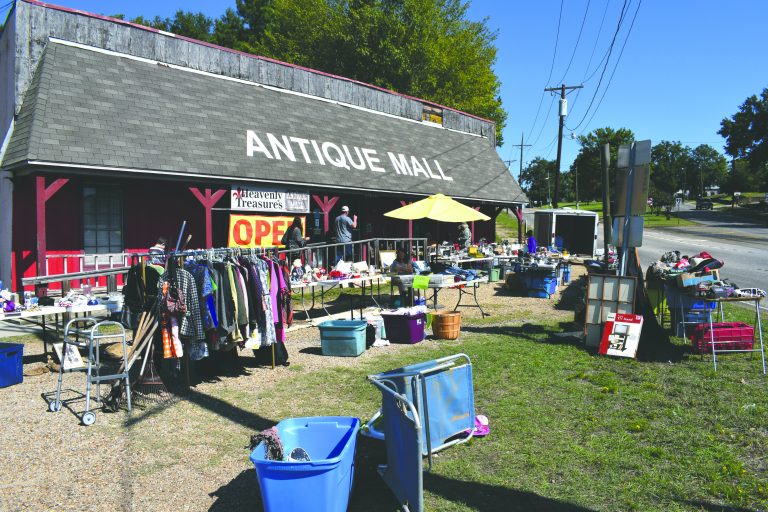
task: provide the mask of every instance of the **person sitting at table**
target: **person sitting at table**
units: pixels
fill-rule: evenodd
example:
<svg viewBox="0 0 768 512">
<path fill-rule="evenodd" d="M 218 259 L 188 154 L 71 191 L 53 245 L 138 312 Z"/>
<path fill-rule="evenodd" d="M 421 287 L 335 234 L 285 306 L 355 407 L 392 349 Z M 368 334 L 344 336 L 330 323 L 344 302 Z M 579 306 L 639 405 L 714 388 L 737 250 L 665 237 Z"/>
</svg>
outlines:
<svg viewBox="0 0 768 512">
<path fill-rule="evenodd" d="M 468 225 L 466 222 L 461 222 L 458 226 L 457 242 L 459 250 L 466 249 L 470 248 L 472 235 Z"/>
<path fill-rule="evenodd" d="M 413 265 L 405 250 L 401 248 L 396 250 L 396 258 L 390 266 L 390 273 L 396 275 L 413 274 L 414 270 Z M 405 298 L 406 302 L 410 302 L 410 290 L 403 285 L 402 281 L 398 280 L 398 289 L 401 296 Z"/>
</svg>

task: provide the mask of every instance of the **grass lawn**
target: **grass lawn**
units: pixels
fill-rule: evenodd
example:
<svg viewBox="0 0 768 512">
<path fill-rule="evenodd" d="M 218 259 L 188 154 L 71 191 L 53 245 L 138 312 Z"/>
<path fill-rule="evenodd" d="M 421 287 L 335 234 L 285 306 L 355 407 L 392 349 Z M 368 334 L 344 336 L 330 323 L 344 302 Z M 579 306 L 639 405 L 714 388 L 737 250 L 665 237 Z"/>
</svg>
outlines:
<svg viewBox="0 0 768 512">
<path fill-rule="evenodd" d="M 696 225 L 696 223 L 687 219 L 678 217 L 673 210 L 669 219 L 663 214 L 652 214 L 648 211 L 644 216 L 644 225 L 646 228 L 661 227 L 671 227 Z M 601 220 L 603 215 L 602 208 L 602 202 L 592 202 L 588 203 L 580 202 L 579 209 L 597 212 Z M 565 207 L 576 208 L 575 203 L 562 203 L 560 207 Z"/>
<path fill-rule="evenodd" d="M 506 211 L 502 211 L 496 218 L 496 242 L 498 243 L 505 239 L 515 242 L 517 241 L 518 227 L 518 221 L 514 214 L 508 213 Z"/>
<path fill-rule="evenodd" d="M 580 210 L 584 210 L 598 212 L 602 217 L 602 202 L 593 201 L 595 202 L 580 202 L 578 208 Z M 569 202 L 567 203 L 560 203 L 560 207 L 562 208 L 566 207 L 576 209 L 576 202 Z"/>
<path fill-rule="evenodd" d="M 418 344 L 390 354 L 367 353 L 352 365 L 336 365 L 331 357 L 309 366 L 292 364 L 276 386 L 248 387 L 248 380 L 271 370 L 234 367 L 214 385 L 201 384 L 175 405 L 135 411 L 124 424 L 106 416 L 88 431 L 77 431 L 78 435 L 102 436 L 135 456 L 121 475 L 143 492 L 171 502 L 172 493 L 212 482 L 222 486 L 213 510 L 258 510 L 258 485 L 244 446 L 249 435 L 284 418 L 317 415 L 349 415 L 368 419 L 380 405 L 380 393 L 365 379 L 366 375 L 461 352 L 472 358 L 476 413 L 489 416 L 491 435 L 446 450 L 435 457 L 432 472 L 423 475 L 426 511 L 726 511 L 739 512 L 768 510 L 768 378 L 760 373 L 760 358 L 737 353 L 720 357 L 716 373 L 710 358 L 691 354 L 685 340 L 675 340 L 666 354 L 650 362 L 592 356 L 580 346 L 553 335 L 578 328 L 554 320 L 537 309 L 493 310 L 494 316 L 483 320 L 465 319 L 460 340 Z M 394 511 L 397 503 L 375 470 L 376 452 L 361 438 L 350 511 Z M 755 321 L 749 309 L 728 305 L 725 321 Z"/>
<path fill-rule="evenodd" d="M 670 352 L 678 356 L 652 363 L 592 356 L 578 346 L 553 340 L 552 334 L 573 328 L 569 325 L 509 322 L 498 325 L 466 325 L 460 341 L 444 342 L 436 349 L 417 346 L 402 355 L 376 357 L 362 367 L 300 372 L 288 383 L 259 396 L 260 409 L 268 410 L 273 418 L 321 414 L 351 414 L 366 418 L 375 410 L 380 394 L 365 379 L 365 375 L 458 352 L 468 353 L 473 362 L 476 411 L 490 417 L 491 435 L 445 451 L 437 457 L 432 473 L 424 476 L 426 510 L 438 511 L 503 510 L 509 511 L 594 510 L 765 510 L 768 505 L 768 469 L 765 458 L 768 447 L 768 381 L 759 372 L 759 359 L 738 354 L 722 357 L 719 371 L 714 373 L 710 359 L 691 355 L 681 341 Z M 392 498 L 375 472 L 360 474 L 349 510 L 392 510 Z M 252 408 L 253 397 L 221 389 L 215 392 L 234 407 Z M 231 443 L 235 434 L 213 438 L 212 443 Z M 735 320 L 749 313 L 744 310 L 728 311 Z"/>
</svg>

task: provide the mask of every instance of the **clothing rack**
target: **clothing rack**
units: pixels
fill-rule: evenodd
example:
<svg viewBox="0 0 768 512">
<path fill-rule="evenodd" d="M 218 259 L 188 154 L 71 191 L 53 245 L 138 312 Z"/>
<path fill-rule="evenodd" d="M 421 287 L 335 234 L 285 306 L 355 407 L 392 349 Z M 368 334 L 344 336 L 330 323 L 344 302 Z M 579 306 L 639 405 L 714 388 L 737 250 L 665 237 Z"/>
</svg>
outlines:
<svg viewBox="0 0 768 512">
<path fill-rule="evenodd" d="M 199 249 L 171 250 L 161 253 L 132 253 L 127 255 L 133 265 L 138 263 L 143 264 L 145 258 L 154 258 L 161 257 L 166 261 L 176 258 L 199 258 L 212 259 L 224 256 L 238 257 L 242 256 L 247 257 L 270 257 L 275 260 L 280 252 L 275 247 L 264 248 L 218 247 L 218 248 Z M 182 358 L 185 369 L 184 376 L 187 386 L 190 384 L 189 367 L 190 362 L 189 355 L 189 351 L 185 350 Z M 276 359 L 275 346 L 277 342 L 271 344 L 271 365 L 272 369 L 276 369 Z"/>
<path fill-rule="evenodd" d="M 227 247 L 219 247 L 221 248 L 197 249 L 190 249 L 178 251 L 172 250 L 164 252 L 163 256 L 167 258 L 176 257 L 188 257 L 212 255 L 254 256 L 267 255 L 275 255 L 286 251 L 280 251 L 275 248 L 249 248 Z M 138 258 L 159 256 L 158 253 L 131 253 L 128 255 L 131 259 Z"/>
</svg>

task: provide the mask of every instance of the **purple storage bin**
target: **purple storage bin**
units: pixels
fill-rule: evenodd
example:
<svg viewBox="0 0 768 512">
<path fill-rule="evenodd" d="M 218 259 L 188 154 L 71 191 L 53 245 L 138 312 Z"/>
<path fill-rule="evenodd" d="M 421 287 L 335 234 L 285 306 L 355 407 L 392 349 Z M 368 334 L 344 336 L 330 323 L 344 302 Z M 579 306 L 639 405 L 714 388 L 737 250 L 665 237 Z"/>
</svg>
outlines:
<svg viewBox="0 0 768 512">
<path fill-rule="evenodd" d="M 393 314 L 382 312 L 381 316 L 384 318 L 385 330 L 388 340 L 393 343 L 407 343 L 411 344 L 421 342 L 424 338 L 426 316 L 423 312 L 415 315 Z"/>
</svg>

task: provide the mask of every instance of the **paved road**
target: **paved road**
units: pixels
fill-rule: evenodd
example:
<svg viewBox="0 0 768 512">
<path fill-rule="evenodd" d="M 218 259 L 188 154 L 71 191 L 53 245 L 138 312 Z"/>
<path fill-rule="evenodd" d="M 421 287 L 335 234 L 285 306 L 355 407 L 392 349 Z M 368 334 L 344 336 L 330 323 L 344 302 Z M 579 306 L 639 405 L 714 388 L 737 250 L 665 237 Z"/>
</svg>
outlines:
<svg viewBox="0 0 768 512">
<path fill-rule="evenodd" d="M 768 240 L 742 240 L 738 241 L 714 236 L 710 233 L 673 231 L 669 230 L 646 230 L 642 247 L 638 249 L 644 269 L 665 252 L 671 250 L 678 250 L 687 255 L 692 255 L 704 250 L 710 253 L 715 258 L 724 260 L 725 264 L 720 273 L 722 278 L 726 278 L 742 287 L 756 287 L 768 290 Z"/>
</svg>

